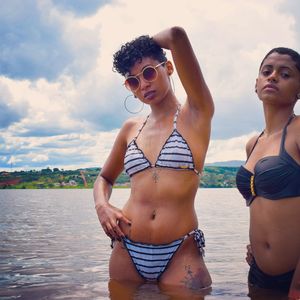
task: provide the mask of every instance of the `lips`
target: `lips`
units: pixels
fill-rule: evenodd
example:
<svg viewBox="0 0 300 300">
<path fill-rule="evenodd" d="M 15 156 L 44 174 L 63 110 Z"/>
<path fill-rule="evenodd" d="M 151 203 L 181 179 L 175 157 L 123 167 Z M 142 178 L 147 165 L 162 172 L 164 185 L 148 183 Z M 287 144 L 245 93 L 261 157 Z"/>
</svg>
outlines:
<svg viewBox="0 0 300 300">
<path fill-rule="evenodd" d="M 154 99 L 155 93 L 155 91 L 149 91 L 144 94 L 144 99 L 151 100 L 153 97 Z"/>
<path fill-rule="evenodd" d="M 277 86 L 273 84 L 268 84 L 264 86 L 263 90 L 269 90 L 278 91 L 279 90 Z"/>
</svg>

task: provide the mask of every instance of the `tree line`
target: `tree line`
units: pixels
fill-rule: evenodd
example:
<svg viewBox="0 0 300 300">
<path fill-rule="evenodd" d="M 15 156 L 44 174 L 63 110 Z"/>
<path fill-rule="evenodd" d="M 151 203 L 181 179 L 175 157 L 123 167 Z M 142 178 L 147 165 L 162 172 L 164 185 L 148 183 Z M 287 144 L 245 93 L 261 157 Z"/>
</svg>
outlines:
<svg viewBox="0 0 300 300">
<path fill-rule="evenodd" d="M 0 171 L 0 189 L 36 189 L 59 188 L 92 188 L 93 184 L 101 169 L 99 168 L 88 168 L 73 170 L 67 170 L 56 168 L 51 169 L 50 167 L 40 170 L 18 171 Z M 238 168 L 236 167 L 228 167 L 208 166 L 204 168 L 203 174 L 200 179 L 200 188 L 232 188 L 236 187 L 235 180 L 236 173 Z M 126 173 L 122 173 L 116 180 L 115 187 L 130 187 L 130 181 L 128 176 Z"/>
</svg>

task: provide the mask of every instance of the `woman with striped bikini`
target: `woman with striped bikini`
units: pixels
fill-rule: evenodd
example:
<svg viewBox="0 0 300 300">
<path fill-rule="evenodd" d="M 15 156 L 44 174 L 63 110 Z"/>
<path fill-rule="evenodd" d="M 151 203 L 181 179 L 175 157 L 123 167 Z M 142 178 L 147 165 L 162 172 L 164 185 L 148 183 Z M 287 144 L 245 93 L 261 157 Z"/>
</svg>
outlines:
<svg viewBox="0 0 300 300">
<path fill-rule="evenodd" d="M 125 44 L 114 54 L 114 69 L 126 78 L 124 84 L 134 97 L 150 107 L 150 114 L 145 118 L 131 118 L 125 122 L 120 130 L 112 149 L 94 185 L 94 198 L 96 211 L 103 230 L 111 238 L 113 247 L 109 265 L 110 278 L 141 283 L 149 281 L 192 289 L 205 289 L 210 287 L 212 282 L 203 258 L 205 242 L 203 233 L 198 227 L 198 220 L 195 212 L 194 203 L 209 143 L 212 117 L 214 110 L 213 100 L 204 79 L 197 59 L 185 30 L 180 27 L 172 27 L 152 36 L 141 36 Z M 130 179 L 131 190 L 129 198 L 122 209 L 112 206 L 109 202 L 114 182 L 124 168 Z M 174 70 L 174 64 L 187 98 L 180 102 L 172 89 L 170 77 Z M 164 49 L 170 50 L 174 63 L 167 59 Z"/>
</svg>

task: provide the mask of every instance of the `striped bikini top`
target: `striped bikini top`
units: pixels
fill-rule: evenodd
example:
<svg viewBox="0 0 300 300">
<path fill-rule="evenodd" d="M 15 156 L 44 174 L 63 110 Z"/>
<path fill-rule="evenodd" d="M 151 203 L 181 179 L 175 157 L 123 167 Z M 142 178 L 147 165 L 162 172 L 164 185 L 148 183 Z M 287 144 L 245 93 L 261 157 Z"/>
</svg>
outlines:
<svg viewBox="0 0 300 300">
<path fill-rule="evenodd" d="M 130 177 L 135 174 L 150 168 L 158 167 L 163 168 L 169 168 L 177 170 L 189 170 L 194 171 L 198 176 L 200 173 L 195 167 L 192 153 L 186 141 L 178 131 L 176 127 L 177 127 L 177 118 L 180 110 L 179 106 L 174 116 L 173 125 L 173 131 L 167 139 L 161 150 L 155 163 L 156 164 L 151 164 L 151 163 L 144 154 L 144 153 L 139 147 L 137 143 L 137 139 L 142 130 L 146 124 L 149 117 L 149 114 L 143 124 L 139 130 L 138 133 L 128 145 L 125 155 L 124 162 L 124 167 L 126 172 Z"/>
</svg>

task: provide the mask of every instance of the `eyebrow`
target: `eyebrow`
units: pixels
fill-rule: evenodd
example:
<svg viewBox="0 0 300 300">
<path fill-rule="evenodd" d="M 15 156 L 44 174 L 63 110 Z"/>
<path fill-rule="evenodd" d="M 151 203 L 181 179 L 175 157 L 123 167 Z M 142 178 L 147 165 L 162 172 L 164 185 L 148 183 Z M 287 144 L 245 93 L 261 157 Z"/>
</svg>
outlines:
<svg viewBox="0 0 300 300">
<path fill-rule="evenodd" d="M 140 72 L 139 72 L 135 75 L 132 74 L 128 72 L 127 74 L 127 78 L 129 76 L 137 77 L 136 76 L 141 74 L 146 67 L 152 66 L 153 68 L 153 65 L 149 63 L 150 64 L 145 65 L 141 70 Z"/>
<path fill-rule="evenodd" d="M 286 65 L 281 65 L 280 64 L 279 69 L 288 69 L 292 71 L 294 69 Z M 267 65 L 264 65 L 260 68 L 262 69 L 266 67 L 273 68 L 274 68 L 274 65 L 270 64 L 265 64 Z M 295 67 L 296 69 L 296 66 Z"/>
</svg>

